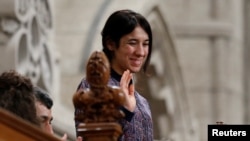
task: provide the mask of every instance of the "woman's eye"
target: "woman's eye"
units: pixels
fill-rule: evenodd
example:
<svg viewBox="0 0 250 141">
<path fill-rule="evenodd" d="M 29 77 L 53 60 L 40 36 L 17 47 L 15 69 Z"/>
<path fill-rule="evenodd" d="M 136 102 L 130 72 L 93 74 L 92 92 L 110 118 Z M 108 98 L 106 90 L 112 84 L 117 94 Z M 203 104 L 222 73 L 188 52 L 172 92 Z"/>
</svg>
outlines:
<svg viewBox="0 0 250 141">
<path fill-rule="evenodd" d="M 145 47 L 150 45 L 148 44 L 150 43 L 144 43 L 143 46 L 145 46 Z"/>
<path fill-rule="evenodd" d="M 136 42 L 129 42 L 129 45 L 136 45 Z"/>
</svg>

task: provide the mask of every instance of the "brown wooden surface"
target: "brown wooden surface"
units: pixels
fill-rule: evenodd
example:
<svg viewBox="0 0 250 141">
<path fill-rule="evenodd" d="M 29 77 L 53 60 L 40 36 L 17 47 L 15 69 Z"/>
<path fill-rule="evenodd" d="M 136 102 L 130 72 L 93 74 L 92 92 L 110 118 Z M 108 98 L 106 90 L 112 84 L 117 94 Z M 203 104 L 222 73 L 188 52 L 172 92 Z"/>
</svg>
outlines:
<svg viewBox="0 0 250 141">
<path fill-rule="evenodd" d="M 17 117 L 11 113 L 3 109 L 0 109 L 0 141 L 43 141 L 60 141 L 59 139 L 51 135 L 44 132 L 40 129 L 38 127 L 34 126 L 31 124 L 18 117 Z"/>
<path fill-rule="evenodd" d="M 82 136 L 84 139 L 84 141 L 117 141 L 118 137 L 122 134 L 122 130 L 120 125 L 117 123 L 89 123 L 85 124 L 80 124 L 77 129 L 78 133 L 78 135 Z"/>
</svg>

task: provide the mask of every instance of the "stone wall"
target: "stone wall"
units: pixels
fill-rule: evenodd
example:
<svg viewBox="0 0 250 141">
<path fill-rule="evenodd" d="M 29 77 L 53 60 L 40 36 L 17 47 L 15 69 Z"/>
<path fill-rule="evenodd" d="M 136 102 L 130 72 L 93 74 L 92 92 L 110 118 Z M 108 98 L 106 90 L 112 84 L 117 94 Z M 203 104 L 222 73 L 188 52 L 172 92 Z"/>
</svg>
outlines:
<svg viewBox="0 0 250 141">
<path fill-rule="evenodd" d="M 0 0 L 0 70 L 3 71 L 7 69 L 14 68 L 31 77 L 34 82 L 50 91 L 55 103 L 53 110 L 54 116 L 53 125 L 58 135 L 67 132 L 73 141 L 75 137 L 74 120 L 74 112 L 72 102 L 72 96 L 85 73 L 85 64 L 91 52 L 102 48 L 100 32 L 106 19 L 114 10 L 126 8 L 132 9 L 141 13 L 149 20 L 152 26 L 154 37 L 154 47 L 150 69 L 153 76 L 147 79 L 142 78 L 140 74 L 136 77 L 138 90 L 148 99 L 152 109 L 154 125 L 155 140 L 192 141 L 207 141 L 207 125 L 220 121 L 230 124 L 240 124 L 249 122 L 249 101 L 249 79 L 248 48 L 249 44 L 246 39 L 249 35 L 248 19 L 249 15 L 249 2 L 245 0 L 156 0 L 129 0 L 125 1 L 117 0 L 100 0 L 96 1 L 86 0 L 56 0 L 52 1 L 26 0 Z"/>
</svg>

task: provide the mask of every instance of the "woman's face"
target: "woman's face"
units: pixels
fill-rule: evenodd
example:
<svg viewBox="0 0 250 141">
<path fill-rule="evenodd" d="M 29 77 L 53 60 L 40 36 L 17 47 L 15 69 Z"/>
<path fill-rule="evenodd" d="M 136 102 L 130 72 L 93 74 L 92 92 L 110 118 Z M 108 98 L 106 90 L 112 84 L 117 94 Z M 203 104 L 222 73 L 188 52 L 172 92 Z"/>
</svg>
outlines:
<svg viewBox="0 0 250 141">
<path fill-rule="evenodd" d="M 139 72 L 145 61 L 147 57 L 149 48 L 149 39 L 148 35 L 144 30 L 144 29 L 139 26 L 137 26 L 132 32 L 123 36 L 120 40 L 119 47 L 117 48 L 113 47 L 114 51 L 114 55 L 111 64 L 112 67 L 117 73 L 122 74 L 127 69 L 131 71 L 132 73 Z"/>
</svg>

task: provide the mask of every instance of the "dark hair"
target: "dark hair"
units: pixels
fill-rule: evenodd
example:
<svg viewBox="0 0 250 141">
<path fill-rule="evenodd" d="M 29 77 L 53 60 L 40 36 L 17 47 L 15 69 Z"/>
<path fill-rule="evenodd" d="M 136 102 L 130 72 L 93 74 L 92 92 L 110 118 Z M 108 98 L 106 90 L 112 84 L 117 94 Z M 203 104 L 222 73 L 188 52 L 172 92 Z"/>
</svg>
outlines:
<svg viewBox="0 0 250 141">
<path fill-rule="evenodd" d="M 108 49 L 107 44 L 108 41 L 113 41 L 118 49 L 119 45 L 119 43 L 121 38 L 125 35 L 131 33 L 138 25 L 142 27 L 148 35 L 149 39 L 149 52 L 146 60 L 144 65 L 143 66 L 143 71 L 145 72 L 149 64 L 151 56 L 152 48 L 152 33 L 150 25 L 144 16 L 131 10 L 119 10 L 110 15 L 105 24 L 101 34 L 102 34 L 102 40 L 103 50 L 111 63 L 113 53 L 112 51 Z"/>
<path fill-rule="evenodd" d="M 49 109 L 51 109 L 53 105 L 53 100 L 52 100 L 47 92 L 41 88 L 37 86 L 34 87 L 34 92 L 36 100 L 39 101 Z"/>
<path fill-rule="evenodd" d="M 14 70 L 10 70 L 10 71 L 3 72 L 0 76 L 0 107 L 11 112 L 16 115 L 29 122 L 40 126 L 38 119 L 36 114 L 35 99 L 33 92 L 33 86 L 31 80 L 27 77 L 23 76 L 15 71 Z"/>
</svg>

